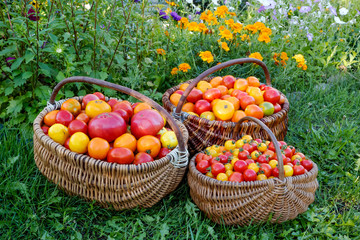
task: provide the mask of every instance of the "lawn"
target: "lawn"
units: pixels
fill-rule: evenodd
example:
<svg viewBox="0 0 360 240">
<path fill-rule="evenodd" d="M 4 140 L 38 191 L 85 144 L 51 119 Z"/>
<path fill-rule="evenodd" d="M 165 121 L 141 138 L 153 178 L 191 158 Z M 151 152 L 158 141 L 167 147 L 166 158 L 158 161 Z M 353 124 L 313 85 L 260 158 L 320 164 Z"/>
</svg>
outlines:
<svg viewBox="0 0 360 240">
<path fill-rule="evenodd" d="M 195 22 L 200 22 L 200 15 L 195 14 L 197 8 L 178 0 L 177 5 L 163 4 L 154 5 L 149 1 L 96 1 L 92 4 L 85 1 L 71 1 L 67 4 L 63 1 L 43 1 L 38 14 L 25 17 L 21 14 L 33 8 L 27 2 L 22 6 L 13 1 L 1 4 L 0 40 L 2 65 L 0 80 L 0 157 L 2 161 L 0 169 L 0 239 L 246 239 L 360 239 L 360 142 L 359 117 L 360 113 L 359 30 L 359 16 L 356 11 L 360 5 L 346 1 L 312 1 L 310 12 L 301 6 L 310 6 L 309 1 L 287 1 L 260 12 L 260 7 L 268 2 L 264 0 L 240 4 L 236 1 L 227 1 L 229 8 L 236 13 L 235 21 L 239 21 L 250 29 L 252 25 L 263 17 L 265 24 L 272 32 L 270 42 L 266 42 L 266 36 L 259 40 L 260 34 L 244 30 L 228 39 L 217 27 L 206 33 L 179 27 L 180 23 L 169 13 L 168 8 L 183 16 L 192 15 Z M 160 102 L 162 94 L 167 89 L 184 81 L 195 77 L 207 68 L 234 58 L 246 57 L 254 53 L 259 53 L 270 70 L 273 85 L 287 96 L 290 103 L 288 132 L 285 141 L 299 149 L 315 162 L 319 168 L 318 180 L 319 184 L 315 199 L 307 211 L 296 218 L 281 224 L 264 223 L 247 226 L 229 226 L 217 225 L 207 218 L 192 201 L 185 177 L 178 188 L 151 208 L 117 211 L 100 207 L 94 202 L 88 202 L 76 196 L 69 196 L 46 179 L 37 169 L 34 160 L 31 123 L 49 99 L 50 92 L 56 83 L 67 77 L 78 75 L 95 77 L 132 88 Z M 95 90 L 104 91 L 107 96 L 117 96 L 115 92 L 74 83 L 62 90 L 57 98 L 62 98 L 89 93 Z M 250 64 L 226 69 L 214 75 L 256 76 L 264 81 L 261 69 Z M 206 6 L 213 11 L 218 7 L 213 4 L 201 6 L 202 13 Z M 210 51 L 213 57 L 200 57 L 200 52 Z M 218 17 L 221 26 L 229 26 L 222 17 Z M 183 63 L 187 63 L 191 69 L 179 67 Z M 289 59 L 279 57 L 283 51 Z M 351 9 L 345 15 L 342 8 Z M 218 43 L 219 39 L 230 48 Z M 119 11 L 111 11 L 115 5 Z"/>
</svg>

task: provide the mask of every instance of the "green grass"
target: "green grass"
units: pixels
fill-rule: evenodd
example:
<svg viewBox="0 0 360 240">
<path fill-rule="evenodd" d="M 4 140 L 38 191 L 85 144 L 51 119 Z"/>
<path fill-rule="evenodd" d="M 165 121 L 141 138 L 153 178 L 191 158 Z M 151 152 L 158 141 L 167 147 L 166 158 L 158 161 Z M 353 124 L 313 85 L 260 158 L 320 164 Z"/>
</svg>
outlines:
<svg viewBox="0 0 360 240">
<path fill-rule="evenodd" d="M 315 201 L 304 214 L 299 215 L 296 219 L 280 224 L 265 223 L 246 226 L 221 226 L 210 221 L 191 200 L 188 186 L 185 180 L 181 183 L 180 187 L 151 208 L 117 211 L 102 208 L 91 202 L 67 195 L 41 175 L 34 162 L 33 155 L 32 134 L 18 129 L 0 129 L 0 157 L 2 161 L 0 169 L 0 235 L 2 239 L 161 239 L 323 239 L 360 239 L 360 188 L 359 179 L 360 155 L 359 105 L 360 101 L 360 74 L 354 75 L 342 73 L 323 81 L 326 85 L 311 85 L 305 88 L 299 87 L 296 92 L 286 92 L 290 101 L 289 130 L 285 140 L 305 153 L 319 165 L 318 188 Z M 285 90 L 285 85 L 279 82 L 276 87 Z"/>
</svg>

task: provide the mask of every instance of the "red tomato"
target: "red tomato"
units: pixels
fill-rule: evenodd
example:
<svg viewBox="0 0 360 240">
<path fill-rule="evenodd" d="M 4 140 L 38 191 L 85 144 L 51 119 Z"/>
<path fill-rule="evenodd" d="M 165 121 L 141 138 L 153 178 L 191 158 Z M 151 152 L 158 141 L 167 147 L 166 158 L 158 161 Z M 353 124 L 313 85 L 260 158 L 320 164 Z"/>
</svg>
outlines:
<svg viewBox="0 0 360 240">
<path fill-rule="evenodd" d="M 234 86 L 235 81 L 236 81 L 235 77 L 234 77 L 230 75 L 227 75 L 223 77 L 223 85 L 224 85 L 229 89 L 233 88 Z"/>
<path fill-rule="evenodd" d="M 245 161 L 248 165 L 252 163 L 254 163 L 256 162 L 252 159 L 246 159 Z"/>
<path fill-rule="evenodd" d="M 278 160 L 278 158 L 276 154 L 275 154 L 273 158 L 271 159 Z M 281 154 L 283 160 L 287 158 L 284 154 Z M 291 159 L 290 160 L 291 162 Z"/>
<path fill-rule="evenodd" d="M 280 148 L 283 148 L 283 146 L 287 147 L 287 143 L 283 141 L 278 141 Z"/>
<path fill-rule="evenodd" d="M 291 159 L 287 157 L 283 158 L 283 164 L 285 165 L 289 163 L 291 163 Z"/>
<path fill-rule="evenodd" d="M 224 95 L 220 97 L 221 100 L 225 100 L 230 97 L 232 96 L 230 95 Z"/>
<path fill-rule="evenodd" d="M 273 104 L 275 104 L 279 102 L 280 98 L 280 93 L 275 89 L 267 89 L 269 90 L 265 90 L 264 95 L 263 93 L 264 101 L 271 102 Z"/>
<path fill-rule="evenodd" d="M 105 101 L 105 96 L 100 92 L 94 92 L 93 94 L 95 95 L 101 100 Z"/>
<path fill-rule="evenodd" d="M 72 121 L 71 121 L 69 125 L 68 126 L 68 130 L 70 135 L 72 135 L 76 132 L 82 132 L 86 134 L 88 133 L 88 127 L 86 123 L 80 120 L 76 120 L 76 119 Z"/>
<path fill-rule="evenodd" d="M 242 173 L 237 172 L 233 172 L 228 179 L 228 181 L 236 182 L 240 182 L 244 181 L 244 178 Z"/>
<path fill-rule="evenodd" d="M 269 146 L 268 144 L 268 149 L 275 152 L 275 150 L 274 143 L 272 142 L 270 142 Z"/>
<path fill-rule="evenodd" d="M 260 84 L 259 88 L 260 88 L 261 91 L 264 91 L 266 86 L 265 84 Z"/>
<path fill-rule="evenodd" d="M 44 134 L 48 135 L 48 131 L 49 127 L 47 126 L 42 126 L 41 129 L 43 130 Z"/>
<path fill-rule="evenodd" d="M 300 152 L 295 153 L 300 156 L 304 161 L 306 158 L 304 154 Z"/>
<path fill-rule="evenodd" d="M 274 113 L 276 113 L 280 111 L 281 111 L 282 108 L 280 104 L 276 103 L 275 105 L 274 103 Z"/>
<path fill-rule="evenodd" d="M 267 163 L 271 160 L 269 160 L 269 155 L 267 155 L 263 154 L 259 156 L 257 160 L 259 163 Z"/>
<path fill-rule="evenodd" d="M 260 139 L 255 139 L 254 141 L 258 143 L 262 143 L 262 140 Z"/>
<path fill-rule="evenodd" d="M 245 110 L 248 105 L 255 104 L 255 98 L 249 95 L 245 95 L 241 97 L 242 98 L 238 100 L 240 100 L 240 105 L 243 110 Z"/>
<path fill-rule="evenodd" d="M 280 95 L 280 99 L 278 103 L 281 104 L 283 104 L 285 101 L 285 97 L 282 95 Z"/>
<path fill-rule="evenodd" d="M 299 165 L 301 163 L 299 159 L 296 159 L 292 162 L 291 162 L 294 166 L 297 165 Z"/>
<path fill-rule="evenodd" d="M 164 127 L 164 120 L 160 114 L 155 110 L 146 109 L 139 112 L 134 115 L 131 120 L 131 133 L 138 139 L 146 135 L 156 136 L 159 131 Z"/>
<path fill-rule="evenodd" d="M 82 98 L 83 109 L 84 107 L 84 110 L 86 106 L 90 101 L 95 100 L 99 100 L 99 97 L 93 94 L 88 94 L 86 95 Z"/>
<path fill-rule="evenodd" d="M 154 159 L 148 154 L 143 152 L 139 152 L 141 153 L 136 154 L 135 159 L 134 158 L 133 164 L 138 165 L 140 164 L 154 161 Z"/>
<path fill-rule="evenodd" d="M 291 158 L 293 155 L 292 151 L 290 147 L 286 147 L 283 151 L 284 155 L 287 157 Z"/>
<path fill-rule="evenodd" d="M 128 104 L 126 102 L 122 101 L 117 103 L 112 107 L 112 111 L 116 111 L 121 109 L 126 111 L 130 119 L 132 117 L 134 112 L 133 111 L 132 107 Z"/>
<path fill-rule="evenodd" d="M 265 174 L 267 178 L 271 176 L 272 170 L 271 166 L 269 164 L 265 163 L 264 163 L 262 164 L 261 165 L 259 171 L 260 174 Z"/>
<path fill-rule="evenodd" d="M 134 156 L 133 152 L 129 149 L 120 147 L 121 148 L 114 148 L 110 150 L 109 151 L 107 155 L 107 161 L 110 162 L 121 164 L 131 164 L 134 160 Z"/>
<path fill-rule="evenodd" d="M 247 169 L 248 165 L 244 160 L 239 160 L 235 162 L 234 165 L 234 171 L 237 172 L 242 173 Z"/>
<path fill-rule="evenodd" d="M 305 173 L 305 169 L 304 166 L 300 165 L 300 163 L 296 164 L 298 165 L 294 165 L 293 170 L 293 175 L 301 175 Z"/>
<path fill-rule="evenodd" d="M 247 181 L 255 181 L 257 176 L 256 172 L 254 170 L 250 169 L 246 169 L 243 174 L 244 176 L 244 180 Z"/>
<path fill-rule="evenodd" d="M 211 165 L 211 172 L 215 177 L 220 173 L 224 173 L 226 172 L 225 167 L 223 164 L 218 162 L 219 163 L 215 163 Z"/>
<path fill-rule="evenodd" d="M 228 163 L 228 158 L 230 158 L 226 155 L 219 155 L 218 157 L 220 162 L 225 164 Z"/>
<path fill-rule="evenodd" d="M 310 160 L 303 160 L 302 162 L 301 160 L 301 164 L 306 170 L 310 171 L 313 167 L 313 162 Z"/>
<path fill-rule="evenodd" d="M 249 96 L 248 93 L 241 91 L 240 91 L 235 92 L 235 91 L 236 90 L 232 91 L 236 93 L 233 93 L 236 95 L 234 96 L 240 100 L 240 104 L 241 103 L 241 99 L 245 97 L 245 96 Z"/>
<path fill-rule="evenodd" d="M 117 113 L 109 112 L 107 113 L 102 113 L 90 120 L 88 127 L 89 136 L 92 138 L 99 137 L 111 142 L 123 134 L 127 132 L 127 127 L 126 123 L 123 118 L 118 115 Z"/>
<path fill-rule="evenodd" d="M 250 143 L 245 143 L 242 147 L 242 148 L 250 153 L 254 150 L 253 149 L 252 145 L 248 144 Z"/>
<path fill-rule="evenodd" d="M 296 151 L 295 147 L 294 147 L 290 145 L 289 148 L 291 149 L 292 153 L 292 155 L 294 155 Z"/>
<path fill-rule="evenodd" d="M 167 154 L 171 152 L 171 150 L 167 148 L 161 148 L 159 154 L 158 153 L 158 158 L 162 158 L 166 156 Z"/>
<path fill-rule="evenodd" d="M 70 140 L 70 136 L 69 139 L 68 137 L 64 144 L 64 147 L 70 150 L 69 144 Z"/>
<path fill-rule="evenodd" d="M 238 157 L 240 160 L 246 160 L 250 158 L 251 158 L 249 153 L 248 151 L 241 148 L 240 148 L 239 152 Z"/>
<path fill-rule="evenodd" d="M 70 122 L 74 120 L 74 117 L 71 112 L 70 112 L 66 110 L 61 110 L 56 114 L 55 121 L 57 123 L 59 123 L 67 127 L 70 123 Z"/>
<path fill-rule="evenodd" d="M 195 107 L 194 110 L 196 114 L 200 115 L 204 112 L 213 110 L 211 109 L 211 105 L 208 101 L 204 100 L 200 100 L 195 103 Z"/>
<path fill-rule="evenodd" d="M 202 91 L 198 89 L 194 88 L 195 89 L 192 89 L 188 96 L 186 100 L 189 102 L 195 103 L 200 100 L 202 99 L 203 95 Z"/>
<path fill-rule="evenodd" d="M 202 160 L 196 165 L 196 169 L 200 172 L 204 174 L 208 172 L 209 171 L 208 169 L 210 166 L 209 162 L 206 160 Z"/>
<path fill-rule="evenodd" d="M 210 88 L 212 89 L 209 89 L 205 92 L 203 94 L 203 99 L 208 101 L 210 102 L 221 97 L 222 95 L 221 96 L 221 91 L 219 89 L 215 88 Z"/>
<path fill-rule="evenodd" d="M 199 153 L 198 155 L 197 153 L 195 160 L 196 164 L 197 164 L 201 161 L 202 161 L 204 156 L 205 156 L 207 155 L 203 153 Z"/>
<path fill-rule="evenodd" d="M 173 93 L 179 93 L 177 94 L 183 95 L 184 91 L 180 90 L 178 90 Z"/>
<path fill-rule="evenodd" d="M 117 103 L 119 102 L 115 99 L 111 99 L 107 102 L 111 107 L 112 109 L 113 107 L 116 103 Z"/>
<path fill-rule="evenodd" d="M 115 111 L 112 112 L 119 114 L 122 118 L 123 118 L 126 123 L 129 123 L 130 118 L 127 112 L 123 109 L 119 109 Z"/>
<path fill-rule="evenodd" d="M 219 163 L 220 159 L 217 157 L 213 157 L 209 160 L 208 160 L 211 166 L 212 165 L 218 163 Z"/>
<path fill-rule="evenodd" d="M 272 176 L 277 177 L 279 177 L 279 170 L 276 166 L 273 170 L 272 168 Z"/>
</svg>

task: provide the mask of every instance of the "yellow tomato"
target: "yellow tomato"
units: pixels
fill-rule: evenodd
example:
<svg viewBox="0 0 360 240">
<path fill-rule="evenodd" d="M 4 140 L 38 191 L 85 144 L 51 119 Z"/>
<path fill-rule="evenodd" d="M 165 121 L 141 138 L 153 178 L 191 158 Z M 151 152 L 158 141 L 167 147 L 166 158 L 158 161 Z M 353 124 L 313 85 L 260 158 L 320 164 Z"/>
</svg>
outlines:
<svg viewBox="0 0 360 240">
<path fill-rule="evenodd" d="M 162 136 L 164 133 L 168 131 L 164 126 L 157 134 Z"/>
<path fill-rule="evenodd" d="M 236 147 L 239 148 L 243 148 L 241 147 L 245 144 L 243 140 L 244 139 L 239 139 L 241 140 L 236 141 Z"/>
<path fill-rule="evenodd" d="M 235 111 L 233 104 L 225 100 L 219 100 L 213 107 L 213 109 L 212 109 L 214 113 L 217 118 L 224 121 L 229 120 L 231 119 Z"/>
<path fill-rule="evenodd" d="M 248 169 L 251 169 L 255 171 L 256 173 L 259 172 L 259 166 L 255 163 L 251 163 L 248 165 Z"/>
<path fill-rule="evenodd" d="M 209 155 L 213 157 L 214 157 L 218 156 L 218 152 L 214 149 L 211 149 L 210 148 L 208 156 Z"/>
<path fill-rule="evenodd" d="M 215 116 L 214 113 L 213 113 L 209 111 L 204 111 L 206 112 L 201 113 L 200 117 L 203 118 L 207 119 L 211 121 L 215 120 Z"/>
<path fill-rule="evenodd" d="M 239 153 L 239 149 L 237 148 L 236 148 L 231 151 L 233 152 L 231 152 L 234 157 L 237 157 Z"/>
<path fill-rule="evenodd" d="M 55 123 L 48 129 L 48 133 L 49 137 L 59 144 L 63 145 L 69 136 L 68 129 L 67 127 L 61 124 L 57 123 Z"/>
<path fill-rule="evenodd" d="M 293 168 L 292 167 L 288 165 L 284 165 L 285 177 L 288 177 L 293 175 Z"/>
<path fill-rule="evenodd" d="M 205 81 L 200 81 L 197 85 L 197 89 L 198 89 L 204 93 L 205 92 L 209 89 L 213 88 L 211 84 L 209 82 Z"/>
<path fill-rule="evenodd" d="M 251 139 L 252 140 L 254 139 L 249 135 L 244 135 L 242 138 L 242 140 L 246 140 L 248 143 Z"/>
<path fill-rule="evenodd" d="M 256 180 L 261 180 L 259 181 L 263 180 L 266 180 L 267 178 L 265 174 L 261 174 L 257 175 L 257 176 Z"/>
<path fill-rule="evenodd" d="M 229 177 L 230 177 L 233 172 L 233 170 L 226 170 L 225 174 Z"/>
<path fill-rule="evenodd" d="M 211 178 L 214 178 L 214 176 L 211 172 L 207 172 L 205 175 Z"/>
<path fill-rule="evenodd" d="M 228 170 L 233 170 L 233 165 L 230 163 L 228 163 L 224 165 L 225 167 L 226 172 Z"/>
<path fill-rule="evenodd" d="M 90 118 L 93 118 L 102 113 L 109 112 L 112 110 L 110 105 L 104 101 L 100 100 L 92 100 L 86 105 L 85 112 Z"/>
<path fill-rule="evenodd" d="M 257 149 L 261 152 L 263 152 L 267 150 L 267 145 L 264 143 L 259 143 L 257 147 Z"/>
<path fill-rule="evenodd" d="M 160 139 L 162 146 L 162 147 L 166 148 L 171 149 L 175 148 L 178 144 L 178 141 L 176 135 L 174 131 L 167 131 L 162 135 Z"/>
<path fill-rule="evenodd" d="M 226 150 L 229 150 L 227 151 L 235 149 L 236 147 L 235 143 L 237 143 L 233 140 L 227 140 L 224 145 Z"/>
<path fill-rule="evenodd" d="M 197 116 L 198 118 L 199 116 L 199 115 L 193 112 L 187 112 L 188 114 Z"/>
<path fill-rule="evenodd" d="M 239 160 L 237 157 L 234 157 L 231 161 L 231 165 L 233 165 L 234 167 L 235 162 Z"/>
<path fill-rule="evenodd" d="M 270 159 L 269 164 L 273 170 L 275 167 L 277 167 L 278 163 L 278 161 L 276 160 L 271 160 Z"/>
<path fill-rule="evenodd" d="M 270 141 L 266 141 L 265 144 L 268 146 L 270 143 Z"/>
<path fill-rule="evenodd" d="M 88 136 L 85 133 L 81 132 L 75 132 L 70 138 L 69 143 L 69 147 L 71 151 L 79 153 L 85 153 L 87 152 L 87 148 L 89 141 L 90 141 Z"/>
<path fill-rule="evenodd" d="M 216 178 L 218 180 L 223 181 L 227 181 L 228 180 L 228 176 L 224 173 L 219 173 Z"/>
<path fill-rule="evenodd" d="M 261 155 L 259 151 L 256 150 L 251 153 L 251 157 L 253 160 L 257 160 L 260 155 Z"/>
<path fill-rule="evenodd" d="M 297 159 L 297 160 L 302 161 L 302 159 L 300 155 L 295 154 L 295 155 L 292 156 L 291 159 L 293 161 Z"/>
<path fill-rule="evenodd" d="M 258 105 L 262 103 L 263 102 L 264 102 L 263 94 L 262 94 L 260 89 L 256 87 L 251 87 L 251 88 L 249 95 L 251 96 L 255 99 L 255 103 Z"/>
</svg>

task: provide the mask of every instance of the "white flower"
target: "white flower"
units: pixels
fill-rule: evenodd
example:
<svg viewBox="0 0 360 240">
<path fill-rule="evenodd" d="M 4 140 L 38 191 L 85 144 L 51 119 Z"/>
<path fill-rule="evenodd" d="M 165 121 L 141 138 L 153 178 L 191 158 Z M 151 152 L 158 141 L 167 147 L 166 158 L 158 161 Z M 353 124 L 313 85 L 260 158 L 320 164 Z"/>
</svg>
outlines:
<svg viewBox="0 0 360 240">
<path fill-rule="evenodd" d="M 201 8 L 193 4 L 192 5 L 195 10 L 195 11 L 200 12 L 201 10 Z"/>
<path fill-rule="evenodd" d="M 89 4 L 85 4 L 84 8 L 85 6 L 85 9 L 89 10 L 91 7 L 91 5 Z"/>
<path fill-rule="evenodd" d="M 186 0 L 187 3 L 192 4 L 193 2 L 193 0 Z"/>
<path fill-rule="evenodd" d="M 212 0 L 212 3 L 215 5 L 219 5 L 218 0 Z"/>
<path fill-rule="evenodd" d="M 260 22 L 265 23 L 266 19 L 263 15 L 259 20 L 258 18 L 258 22 Z"/>
<path fill-rule="evenodd" d="M 339 11 L 340 15 L 342 15 L 343 16 L 348 14 L 349 10 L 345 8 L 340 8 Z"/>
<path fill-rule="evenodd" d="M 230 6 L 229 9 L 230 11 L 234 11 L 235 9 L 235 8 Z"/>
<path fill-rule="evenodd" d="M 258 0 L 258 2 L 259 2 L 266 7 L 271 5 L 275 3 L 276 4 L 273 0 Z"/>
<path fill-rule="evenodd" d="M 62 49 L 61 48 L 57 48 L 56 51 L 57 53 L 61 53 L 62 51 Z"/>
<path fill-rule="evenodd" d="M 345 24 L 346 22 L 341 21 L 339 17 L 335 16 L 334 19 L 334 21 L 338 24 Z"/>
</svg>

